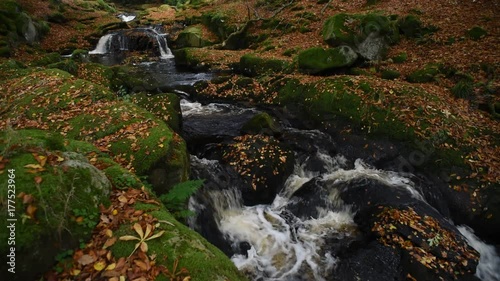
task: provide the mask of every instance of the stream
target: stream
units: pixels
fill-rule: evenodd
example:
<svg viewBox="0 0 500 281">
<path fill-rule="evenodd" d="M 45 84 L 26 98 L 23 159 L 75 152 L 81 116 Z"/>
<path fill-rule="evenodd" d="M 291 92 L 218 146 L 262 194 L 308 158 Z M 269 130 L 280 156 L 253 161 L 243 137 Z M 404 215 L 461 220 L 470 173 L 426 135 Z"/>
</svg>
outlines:
<svg viewBox="0 0 500 281">
<path fill-rule="evenodd" d="M 402 194 L 434 210 L 426 201 L 422 188 L 411 174 L 379 169 L 370 165 L 362 158 L 353 159 L 341 154 L 338 146 L 330 136 L 319 131 L 295 128 L 287 122 L 281 122 L 282 132 L 280 138 L 294 149 L 295 158 L 293 171 L 282 186 L 277 187 L 277 195 L 271 203 L 246 206 L 240 188 L 242 181 L 230 166 L 213 157 L 218 144 L 240 135 L 242 125 L 263 110 L 230 104 L 216 103 L 203 104 L 189 99 L 183 90 L 198 81 L 211 79 L 215 74 L 186 72 L 176 68 L 166 41 L 162 42 L 163 34 L 153 29 L 144 29 L 148 36 L 157 36 L 161 60 L 137 64 L 138 68 L 146 72 L 159 83 L 161 90 L 170 90 L 182 94 L 181 107 L 183 118 L 183 136 L 186 140 L 191 153 L 192 179 L 205 179 L 205 185 L 189 200 L 189 208 L 196 214 L 188 219 L 188 225 L 226 253 L 238 268 L 252 280 L 340 280 L 335 275 L 336 269 L 342 261 L 340 257 L 354 244 L 359 243 L 360 230 L 355 221 L 356 209 L 343 201 L 340 195 L 346 185 L 356 186 L 371 181 L 390 189 L 394 193 Z M 500 259 L 494 247 L 483 243 L 468 226 L 458 226 L 458 230 L 467 240 L 469 244 L 482 255 L 475 275 L 483 281 L 500 280 Z M 113 64 L 113 56 L 109 54 L 112 48 L 127 49 L 125 38 L 117 33 L 102 37 L 92 54 L 99 54 L 103 64 Z"/>
</svg>

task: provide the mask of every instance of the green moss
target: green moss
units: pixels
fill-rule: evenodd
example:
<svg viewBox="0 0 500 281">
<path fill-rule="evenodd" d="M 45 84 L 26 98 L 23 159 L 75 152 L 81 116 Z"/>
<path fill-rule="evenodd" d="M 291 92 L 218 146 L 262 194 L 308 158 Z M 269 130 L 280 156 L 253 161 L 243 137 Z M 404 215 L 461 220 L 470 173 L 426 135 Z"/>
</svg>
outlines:
<svg viewBox="0 0 500 281">
<path fill-rule="evenodd" d="M 273 118 L 267 113 L 263 112 L 256 115 L 243 125 L 242 129 L 241 129 L 243 133 L 248 134 L 258 134 L 265 133 L 263 134 L 273 135 L 280 132 L 279 126 Z"/>
<path fill-rule="evenodd" d="M 150 112 L 154 114 L 158 119 L 162 120 L 171 128 L 176 132 L 180 132 L 181 122 L 180 98 L 175 94 L 168 94 L 148 95 L 144 93 L 140 93 L 132 96 L 131 101 L 136 104 Z"/>
<path fill-rule="evenodd" d="M 418 17 L 414 15 L 409 15 L 403 18 L 402 18 L 397 21 L 397 25 L 402 34 L 403 34 L 407 37 L 412 38 L 419 38 L 437 31 L 437 28 L 433 26 L 424 26 Z"/>
<path fill-rule="evenodd" d="M 422 69 L 417 70 L 413 72 L 407 77 L 407 81 L 414 83 L 423 83 L 430 82 L 434 81 L 436 76 L 440 73 L 439 69 L 439 65 L 433 64 L 428 64 Z"/>
<path fill-rule="evenodd" d="M 213 32 L 222 40 L 226 39 L 229 35 L 237 30 L 237 27 L 229 23 L 229 16 L 221 11 L 210 11 L 212 12 L 204 13 L 201 17 L 201 22 L 206 26 Z"/>
<path fill-rule="evenodd" d="M 178 48 L 191 47 L 196 47 L 196 48 L 208 46 L 214 44 L 209 40 L 205 38 L 203 33 L 199 26 L 192 26 L 194 27 L 189 27 L 184 30 L 180 33 L 175 41 L 175 43 Z"/>
<path fill-rule="evenodd" d="M 488 34 L 487 31 L 480 27 L 476 26 L 471 29 L 467 31 L 467 36 L 473 40 L 477 41 L 478 40 L 484 37 Z"/>
<path fill-rule="evenodd" d="M 129 188 L 141 188 L 142 184 L 140 180 L 135 175 L 131 173 L 127 170 L 113 162 L 111 166 L 103 170 L 103 171 L 111 182 L 114 187 L 119 189 L 123 189 L 125 190 Z"/>
<path fill-rule="evenodd" d="M 231 261 L 218 249 L 209 243 L 198 234 L 175 220 L 169 212 L 165 211 L 164 207 L 148 204 L 141 204 L 136 207 L 142 210 L 146 210 L 161 222 L 156 231 L 165 230 L 165 233 L 160 237 L 147 242 L 149 249 L 148 254 L 156 254 L 158 263 L 165 266 L 171 271 L 173 267 L 174 261 L 178 260 L 180 268 L 184 267 L 188 270 L 192 280 L 246 280 L 246 278 L 239 272 Z M 126 257 L 132 253 L 135 243 L 128 241 L 117 241 L 110 249 L 115 257 Z M 125 235 L 136 235 L 130 225 L 125 224 L 113 233 L 119 237 Z M 174 224 L 174 227 L 167 223 L 160 221 L 166 221 Z"/>
<path fill-rule="evenodd" d="M 34 66 L 46 66 L 52 64 L 57 63 L 61 61 L 61 56 L 59 53 L 53 52 L 54 53 L 50 53 L 39 59 L 34 61 L 32 64 Z"/>
<path fill-rule="evenodd" d="M 25 204 L 21 198 L 14 198 L 16 207 L 13 213 L 18 220 L 16 224 L 16 257 L 25 262 L 17 264 L 15 280 L 27 280 L 31 274 L 39 274 L 45 272 L 53 263 L 51 257 L 62 250 L 74 247 L 80 239 L 89 239 L 92 228 L 89 224 L 83 224 L 75 221 L 75 210 L 85 210 L 86 214 L 98 214 L 98 205 L 109 203 L 108 198 L 111 186 L 103 174 L 89 163 L 83 155 L 74 152 L 54 150 L 54 138 L 59 142 L 59 136 L 50 133 L 36 130 L 24 130 L 18 131 L 9 130 L 0 132 L 0 150 L 4 159 L 9 159 L 6 169 L 14 169 L 16 194 L 22 193 L 31 195 L 35 201 Z M 46 157 L 50 160 L 43 164 L 43 168 L 30 168 L 26 165 L 42 165 L 35 158 L 33 153 Z M 2 204 L 0 218 L 6 221 L 7 217 L 7 197 L 0 197 Z M 37 208 L 32 217 L 26 211 L 29 204 Z M 8 245 L 4 243 L 0 248 L 2 255 L 6 254 Z M 7 185 L 0 185 L 1 193 L 7 195 Z M 7 184 L 7 173 L 2 173 L 0 179 Z M 0 237 L 6 241 L 8 232 L 1 232 Z M 37 177 L 42 180 L 37 184 Z M 18 144 L 12 147 L 13 142 Z M 4 265 L 1 270 L 6 270 Z M 64 142 L 72 142 L 70 139 Z M 62 146 L 58 144 L 55 148 Z"/>
<path fill-rule="evenodd" d="M 290 63 L 281 60 L 273 59 L 265 59 L 248 54 L 241 57 L 240 60 L 239 67 L 240 71 L 246 75 L 253 76 L 262 75 L 268 73 L 276 73 L 278 72 L 285 73 L 289 72 L 291 67 Z"/>
<path fill-rule="evenodd" d="M 392 44 L 399 41 L 399 33 L 395 24 L 390 18 L 376 13 L 364 14 L 352 14 L 340 13 L 328 18 L 323 25 L 322 34 L 324 41 L 333 46 L 346 45 L 351 46 L 355 46 L 361 42 L 363 42 L 365 38 L 373 32 L 383 35 L 387 42 Z"/>
<path fill-rule="evenodd" d="M 356 53 L 348 46 L 342 46 L 337 48 L 325 49 L 318 47 L 311 48 L 303 51 L 298 54 L 298 66 L 300 71 L 305 73 L 316 74 L 321 73 L 332 70 L 337 68 L 346 67 L 351 65 L 355 62 L 358 57 Z"/>
<path fill-rule="evenodd" d="M 451 91 L 454 97 L 459 98 L 466 99 L 470 99 L 474 94 L 474 85 L 472 81 L 468 80 L 460 80 L 456 85 L 451 88 Z"/>
<path fill-rule="evenodd" d="M 398 63 L 402 63 L 406 61 L 407 59 L 407 53 L 405 52 L 403 52 L 401 53 L 396 56 L 392 58 L 393 62 Z"/>
<path fill-rule="evenodd" d="M 78 65 L 72 60 L 67 59 L 65 60 L 47 65 L 48 68 L 55 68 L 63 70 L 71 74 L 76 75 L 78 70 Z"/>
<path fill-rule="evenodd" d="M 381 72 L 381 76 L 383 79 L 392 80 L 399 78 L 401 75 L 398 71 L 391 69 L 386 69 Z"/>
</svg>

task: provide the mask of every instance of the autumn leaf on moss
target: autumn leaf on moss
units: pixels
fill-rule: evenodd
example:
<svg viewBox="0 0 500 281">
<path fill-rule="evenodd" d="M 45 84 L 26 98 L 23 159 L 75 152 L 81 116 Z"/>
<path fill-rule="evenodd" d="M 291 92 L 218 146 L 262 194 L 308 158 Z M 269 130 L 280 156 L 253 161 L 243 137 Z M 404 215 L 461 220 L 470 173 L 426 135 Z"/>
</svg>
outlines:
<svg viewBox="0 0 500 281">
<path fill-rule="evenodd" d="M 124 241 L 139 240 L 131 254 L 130 253 L 129 257 L 140 247 L 142 252 L 147 252 L 148 250 L 148 246 L 146 242 L 147 241 L 161 237 L 164 233 L 165 231 L 163 230 L 155 234 L 150 236 L 150 234 L 152 234 L 153 227 L 151 224 L 147 224 L 146 227 L 146 231 L 144 232 L 141 225 L 137 223 L 135 223 L 133 227 L 137 234 L 138 234 L 138 238 L 137 236 L 128 235 L 122 236 L 118 239 Z"/>
</svg>

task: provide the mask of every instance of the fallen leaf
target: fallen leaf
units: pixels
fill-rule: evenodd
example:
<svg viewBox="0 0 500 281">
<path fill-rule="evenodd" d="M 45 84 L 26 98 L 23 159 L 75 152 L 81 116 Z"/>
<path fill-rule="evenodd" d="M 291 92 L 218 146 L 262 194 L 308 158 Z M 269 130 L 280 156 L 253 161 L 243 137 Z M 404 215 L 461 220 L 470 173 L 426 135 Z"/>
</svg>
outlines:
<svg viewBox="0 0 500 281">
<path fill-rule="evenodd" d="M 111 238 L 106 240 L 105 244 L 103 245 L 103 249 L 105 249 L 113 245 L 114 245 L 117 240 L 117 237 L 113 237 Z"/>
<path fill-rule="evenodd" d="M 89 255 L 86 254 L 82 256 L 77 260 L 79 264 L 83 265 L 84 266 L 88 264 L 93 263 L 95 260 L 95 258 Z"/>
<path fill-rule="evenodd" d="M 104 261 L 100 261 L 96 263 L 95 263 L 93 267 L 94 267 L 94 269 L 98 271 L 102 271 L 106 266 L 106 263 Z"/>
</svg>

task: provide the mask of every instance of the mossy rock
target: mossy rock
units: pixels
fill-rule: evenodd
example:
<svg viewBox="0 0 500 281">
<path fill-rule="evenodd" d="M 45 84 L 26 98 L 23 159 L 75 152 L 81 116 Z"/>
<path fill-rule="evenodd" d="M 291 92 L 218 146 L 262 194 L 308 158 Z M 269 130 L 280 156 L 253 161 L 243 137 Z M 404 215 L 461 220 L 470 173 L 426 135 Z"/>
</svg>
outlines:
<svg viewBox="0 0 500 281">
<path fill-rule="evenodd" d="M 80 147 L 84 150 L 85 145 L 80 142 L 64 139 L 60 135 L 36 130 L 23 130 L 17 131 L 9 129 L 0 132 L 0 148 L 4 161 L 8 159 L 4 172 L 0 176 L 2 182 L 7 183 L 9 178 L 15 177 L 13 183 L 16 197 L 3 197 L 1 219 L 7 222 L 7 205 L 7 199 L 13 200 L 15 207 L 12 212 L 12 218 L 18 218 L 15 224 L 16 274 L 12 274 L 11 280 L 34 280 L 49 269 L 55 261 L 53 257 L 58 253 L 65 250 L 75 248 L 81 240 L 88 240 L 99 216 L 99 204 L 106 206 L 109 202 L 109 197 L 111 190 L 111 184 L 105 175 L 88 161 L 84 154 L 70 148 L 67 144 L 71 143 L 72 148 Z M 5 242 L 0 247 L 0 251 L 4 257 L 9 253 L 9 245 Z M 8 231 L 2 231 L 0 235 L 4 241 L 8 240 Z M 7 191 L 8 185 L 1 185 L 2 191 L 6 196 L 11 193 Z M 2 270 L 6 271 L 7 264 L 2 264 Z"/>
<path fill-rule="evenodd" d="M 9 59 L 0 64 L 0 81 L 8 79 L 20 77 L 24 76 L 33 71 L 32 69 L 28 69 L 25 65 L 20 62 L 13 59 Z"/>
<path fill-rule="evenodd" d="M 425 36 L 423 35 L 431 34 L 437 30 L 437 28 L 433 26 L 424 26 L 418 17 L 414 15 L 407 15 L 405 18 L 401 18 L 397 21 L 397 25 L 401 33 L 407 37 L 412 38 L 419 38 Z"/>
<path fill-rule="evenodd" d="M 179 34 L 177 38 L 174 42 L 177 48 L 192 47 L 198 48 L 213 45 L 214 43 L 204 36 L 201 28 L 197 26 L 193 26 L 187 28 L 181 32 Z"/>
<path fill-rule="evenodd" d="M 294 153 L 284 144 L 283 144 L 273 137 L 260 134 L 255 135 L 247 135 L 236 137 L 229 143 L 221 145 L 222 157 L 222 163 L 228 163 L 241 177 L 249 185 L 240 187 L 242 193 L 242 197 L 245 205 L 270 204 L 274 199 L 278 191 L 278 187 L 281 186 L 293 171 L 294 161 Z"/>
<path fill-rule="evenodd" d="M 46 55 L 39 59 L 34 61 L 31 65 L 34 66 L 46 66 L 48 65 L 57 63 L 61 61 L 62 59 L 60 54 L 56 52 L 51 53 L 47 54 Z"/>
<path fill-rule="evenodd" d="M 467 36 L 473 40 L 477 41 L 478 40 L 484 37 L 488 34 L 486 30 L 481 27 L 476 26 L 471 29 L 467 31 Z"/>
<path fill-rule="evenodd" d="M 70 59 L 65 59 L 65 60 L 47 65 L 47 68 L 55 68 L 60 69 L 74 75 L 77 75 L 78 69 L 78 64 L 74 61 Z"/>
<path fill-rule="evenodd" d="M 338 68 L 347 67 L 353 64 L 357 60 L 358 56 L 350 47 L 346 46 L 342 46 L 334 48 L 325 49 L 318 47 L 311 48 L 303 51 L 298 54 L 298 66 L 300 71 L 306 73 L 313 74 L 317 74 L 322 73 L 333 70 Z"/>
<path fill-rule="evenodd" d="M 182 124 L 180 104 L 180 98 L 176 94 L 166 93 L 167 94 L 148 95 L 144 93 L 140 93 L 132 96 L 131 101 L 136 104 L 143 108 L 152 113 L 159 119 L 164 121 L 171 128 L 176 132 L 180 133 Z"/>
<path fill-rule="evenodd" d="M 248 121 L 244 124 L 241 130 L 242 134 L 263 134 L 272 136 L 281 133 L 280 127 L 276 121 L 266 112 L 262 112 L 254 116 Z"/>
<path fill-rule="evenodd" d="M 422 69 L 417 70 L 413 72 L 407 76 L 407 81 L 413 83 L 423 83 L 432 82 L 434 81 L 436 76 L 441 73 L 440 72 L 439 65 L 433 64 L 428 64 Z"/>
<path fill-rule="evenodd" d="M 201 70 L 209 68 L 209 65 L 204 63 L 197 53 L 197 48 L 181 48 L 183 49 L 173 50 L 173 52 L 176 66 L 186 67 L 195 70 Z"/>
<path fill-rule="evenodd" d="M 176 221 L 172 215 L 162 206 L 152 204 L 136 203 L 134 208 L 144 210 L 149 214 L 160 221 L 160 225 L 156 230 L 155 234 L 162 230 L 165 230 L 164 234 L 158 238 L 147 241 L 149 250 L 147 255 L 155 255 L 157 264 L 165 266 L 168 270 L 172 271 L 175 262 L 178 262 L 177 272 L 182 268 L 186 268 L 192 280 L 220 280 L 243 281 L 247 279 L 236 267 L 230 259 L 222 252 L 217 248 L 208 242 L 200 235 L 183 224 Z M 117 259 L 121 257 L 127 258 L 132 252 L 136 243 L 132 241 L 117 241 L 110 249 L 113 255 Z M 137 234 L 132 227 L 132 223 L 122 224 L 113 234 L 118 237 L 129 235 L 136 236 Z M 165 276 L 160 275 L 156 280 L 167 280 Z"/>
<path fill-rule="evenodd" d="M 401 75 L 399 71 L 391 69 L 386 69 L 381 72 L 381 76 L 383 79 L 392 80 L 399 78 Z"/>
<path fill-rule="evenodd" d="M 221 41 L 226 39 L 229 35 L 237 30 L 236 26 L 229 23 L 229 16 L 221 11 L 211 11 L 206 13 L 202 14 L 201 18 L 201 22 L 208 28 L 217 35 L 217 36 Z"/>
<path fill-rule="evenodd" d="M 352 14 L 340 13 L 327 19 L 324 24 L 321 33 L 325 42 L 332 46 L 347 45 L 352 47 L 356 46 L 365 40 L 370 34 L 374 33 L 382 36 L 390 45 L 399 41 L 399 33 L 395 24 L 389 17 L 377 14 Z"/>
<path fill-rule="evenodd" d="M 71 54 L 71 59 L 77 61 L 81 62 L 86 60 L 88 57 L 88 52 L 87 50 L 79 49 L 75 49 Z"/>
<path fill-rule="evenodd" d="M 403 52 L 399 54 L 394 57 L 392 57 L 393 62 L 396 63 L 403 63 L 407 60 L 407 56 L 408 57 L 406 52 Z"/>
<path fill-rule="evenodd" d="M 249 54 L 240 57 L 239 70 L 244 74 L 250 76 L 256 76 L 266 74 L 281 73 L 285 73 L 289 72 L 291 67 L 290 63 L 285 61 L 274 59 L 268 59 L 262 58 Z"/>
<path fill-rule="evenodd" d="M 22 119 L 23 126 L 59 132 L 69 138 L 91 142 L 105 152 L 113 155 L 114 159 L 128 169 L 136 171 L 140 175 L 146 174 L 154 165 L 165 161 L 175 154 L 174 145 L 174 132 L 165 123 L 158 119 L 151 113 L 129 102 L 118 100 L 115 95 L 107 89 L 86 80 L 76 79 L 66 72 L 55 69 L 50 69 L 33 73 L 25 77 L 16 79 L 7 89 L 0 87 L 5 96 L 5 102 L 10 103 L 10 110 L 5 114 L 6 118 Z"/>
</svg>

